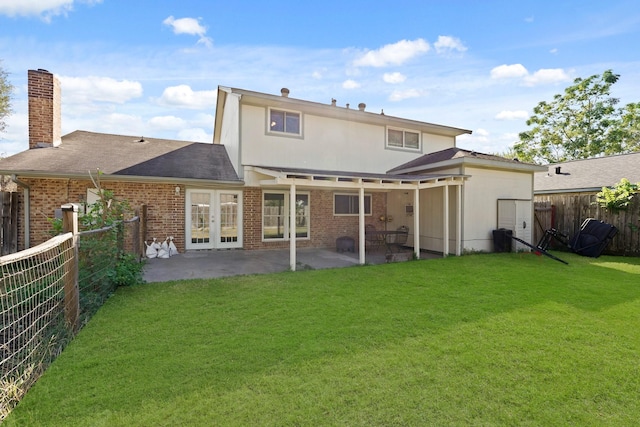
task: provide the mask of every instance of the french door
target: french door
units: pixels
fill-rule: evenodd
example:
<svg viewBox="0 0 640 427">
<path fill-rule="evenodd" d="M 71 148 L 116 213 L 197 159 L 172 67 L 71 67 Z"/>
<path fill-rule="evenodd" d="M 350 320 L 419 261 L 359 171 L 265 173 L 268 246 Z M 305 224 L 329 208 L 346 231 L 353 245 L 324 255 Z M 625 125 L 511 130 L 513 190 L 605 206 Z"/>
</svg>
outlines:
<svg viewBox="0 0 640 427">
<path fill-rule="evenodd" d="M 186 249 L 217 249 L 242 247 L 242 191 L 186 189 Z"/>
</svg>

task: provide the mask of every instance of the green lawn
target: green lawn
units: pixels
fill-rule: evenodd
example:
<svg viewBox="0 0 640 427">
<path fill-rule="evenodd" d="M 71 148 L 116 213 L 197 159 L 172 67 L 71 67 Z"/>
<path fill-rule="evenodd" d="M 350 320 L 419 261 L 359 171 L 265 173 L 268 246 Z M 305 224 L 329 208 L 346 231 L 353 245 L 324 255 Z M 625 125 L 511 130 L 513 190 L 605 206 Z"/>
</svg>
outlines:
<svg viewBox="0 0 640 427">
<path fill-rule="evenodd" d="M 637 425 L 640 415 L 640 259 L 604 257 L 595 260 L 562 253 L 569 266 L 531 254 L 491 254 L 363 267 L 152 284 L 118 290 L 26 396 L 4 425 L 99 426 L 163 426 L 192 425 L 271 426 L 544 425 Z"/>
</svg>

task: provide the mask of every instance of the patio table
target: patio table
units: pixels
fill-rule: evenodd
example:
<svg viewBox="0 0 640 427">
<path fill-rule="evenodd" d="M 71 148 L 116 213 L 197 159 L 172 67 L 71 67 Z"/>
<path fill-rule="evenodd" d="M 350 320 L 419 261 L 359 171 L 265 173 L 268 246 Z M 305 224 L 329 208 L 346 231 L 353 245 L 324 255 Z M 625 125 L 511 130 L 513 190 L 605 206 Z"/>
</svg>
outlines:
<svg viewBox="0 0 640 427">
<path fill-rule="evenodd" d="M 386 249 L 386 253 L 393 253 L 393 248 L 397 240 L 399 235 L 408 235 L 408 231 L 396 230 L 374 230 L 366 232 L 368 240 L 372 237 L 379 239 L 385 245 Z M 406 239 L 403 240 L 406 241 Z M 398 250 L 399 253 L 399 247 Z"/>
</svg>

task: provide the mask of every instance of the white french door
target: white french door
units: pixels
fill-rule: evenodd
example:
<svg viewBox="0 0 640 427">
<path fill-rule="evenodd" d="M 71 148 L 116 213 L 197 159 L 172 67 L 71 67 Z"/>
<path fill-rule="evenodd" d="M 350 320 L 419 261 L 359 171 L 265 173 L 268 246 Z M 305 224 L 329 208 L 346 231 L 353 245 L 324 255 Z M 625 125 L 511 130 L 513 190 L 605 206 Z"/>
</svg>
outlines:
<svg viewBox="0 0 640 427">
<path fill-rule="evenodd" d="M 186 189 L 186 205 L 185 209 L 186 217 L 186 249 L 217 249 L 242 247 L 242 191 Z"/>
</svg>

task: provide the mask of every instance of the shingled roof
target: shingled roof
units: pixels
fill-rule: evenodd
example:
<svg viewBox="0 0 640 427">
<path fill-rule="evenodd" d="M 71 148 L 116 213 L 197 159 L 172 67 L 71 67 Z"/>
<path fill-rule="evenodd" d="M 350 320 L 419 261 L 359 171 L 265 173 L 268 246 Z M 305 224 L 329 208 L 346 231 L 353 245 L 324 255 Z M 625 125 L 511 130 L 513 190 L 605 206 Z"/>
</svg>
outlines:
<svg viewBox="0 0 640 427">
<path fill-rule="evenodd" d="M 139 178 L 159 178 L 188 179 L 241 183 L 223 145 L 98 133 L 83 131 L 76 131 L 62 137 L 61 145 L 53 147 L 30 149 L 0 161 L 0 174 L 12 174 L 28 176 L 65 177 L 86 177 L 89 171 L 94 172 L 98 169 L 106 175 Z"/>
<path fill-rule="evenodd" d="M 496 168 L 534 170 L 539 170 L 542 168 L 532 164 L 519 162 L 517 159 L 512 160 L 496 155 L 486 154 L 454 147 L 424 155 L 404 164 L 389 170 L 388 173 L 409 173 L 447 167 L 456 166 L 464 163 L 489 166 Z"/>
<path fill-rule="evenodd" d="M 538 194 L 566 192 L 585 192 L 598 191 L 603 187 L 613 186 L 623 178 L 626 178 L 633 183 L 640 182 L 640 152 L 635 153 L 564 162 L 549 165 L 547 171 L 539 172 L 534 175 L 534 193 Z"/>
</svg>

